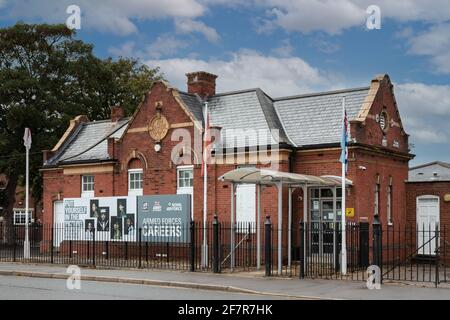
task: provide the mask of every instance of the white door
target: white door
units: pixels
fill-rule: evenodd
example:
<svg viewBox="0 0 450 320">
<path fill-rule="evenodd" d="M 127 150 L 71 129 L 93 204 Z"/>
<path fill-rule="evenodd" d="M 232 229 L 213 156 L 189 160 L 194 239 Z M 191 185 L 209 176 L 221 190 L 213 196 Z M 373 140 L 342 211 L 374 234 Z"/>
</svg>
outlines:
<svg viewBox="0 0 450 320">
<path fill-rule="evenodd" d="M 61 242 L 63 241 L 64 237 L 64 212 L 63 201 L 54 201 L 54 233 L 53 237 L 54 241 L 53 246 L 59 248 Z"/>
<path fill-rule="evenodd" d="M 418 253 L 425 255 L 434 255 L 436 248 L 436 234 L 435 230 L 437 225 L 439 228 L 439 219 L 440 215 L 439 208 L 439 197 L 435 196 L 421 196 L 417 198 L 417 223 L 418 227 L 417 242 L 419 250 Z"/>
<path fill-rule="evenodd" d="M 236 221 L 238 225 L 244 227 L 246 223 L 251 222 L 253 225 L 256 221 L 256 197 L 255 193 L 256 189 L 256 185 L 252 184 L 241 184 L 236 186 Z"/>
</svg>

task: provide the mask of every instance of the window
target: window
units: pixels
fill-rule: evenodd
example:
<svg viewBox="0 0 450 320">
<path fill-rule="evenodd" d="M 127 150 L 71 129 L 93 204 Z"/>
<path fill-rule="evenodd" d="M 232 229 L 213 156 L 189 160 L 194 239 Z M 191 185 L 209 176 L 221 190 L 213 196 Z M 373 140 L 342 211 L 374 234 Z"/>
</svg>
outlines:
<svg viewBox="0 0 450 320">
<path fill-rule="evenodd" d="M 13 219 L 14 225 L 24 225 L 26 220 L 26 213 L 25 209 L 13 209 Z M 32 217 L 33 209 L 29 209 L 29 213 L 28 218 L 29 223 L 33 222 L 32 221 Z"/>
<path fill-rule="evenodd" d="M 82 178 L 82 197 L 85 196 L 91 197 L 94 196 L 94 176 L 90 175 L 83 175 Z"/>
<path fill-rule="evenodd" d="M 177 185 L 178 188 L 185 188 L 189 187 L 189 188 L 193 187 L 193 171 L 192 167 L 188 167 L 190 168 L 178 168 L 178 172 Z"/>
<path fill-rule="evenodd" d="M 374 215 L 375 215 L 379 216 L 379 212 L 380 196 L 380 177 L 378 174 L 376 177 L 375 194 L 374 211 Z"/>
<path fill-rule="evenodd" d="M 392 217 L 392 198 L 393 194 L 392 177 L 389 177 L 389 185 L 387 191 L 388 192 L 387 197 L 387 218 L 388 224 L 392 225 L 393 224 Z"/>
<path fill-rule="evenodd" d="M 194 205 L 193 192 L 193 166 L 181 166 L 177 168 L 177 194 L 190 194 L 191 196 L 191 216 L 193 219 L 193 209 Z"/>
<path fill-rule="evenodd" d="M 128 185 L 129 193 L 138 194 L 142 195 L 143 183 L 143 170 L 141 169 L 130 169 L 128 172 Z"/>
</svg>

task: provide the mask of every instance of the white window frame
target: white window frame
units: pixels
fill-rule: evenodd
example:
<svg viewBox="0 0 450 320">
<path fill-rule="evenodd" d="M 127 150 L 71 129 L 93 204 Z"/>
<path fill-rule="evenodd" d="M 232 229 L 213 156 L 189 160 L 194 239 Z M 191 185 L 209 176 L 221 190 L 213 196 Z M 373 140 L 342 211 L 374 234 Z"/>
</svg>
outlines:
<svg viewBox="0 0 450 320">
<path fill-rule="evenodd" d="M 191 165 L 187 166 L 178 166 L 177 169 L 177 189 L 192 189 L 194 184 L 194 175 L 193 166 Z M 180 172 L 184 172 L 182 171 L 190 171 L 192 174 L 192 185 L 190 186 L 180 186 Z"/>
<path fill-rule="evenodd" d="M 194 209 L 193 211 L 194 205 L 194 187 L 193 189 L 194 183 L 194 166 L 192 165 L 185 165 L 183 166 L 178 166 L 177 169 L 177 194 L 190 194 L 191 196 L 191 217 L 193 220 L 194 214 Z M 192 172 L 192 186 L 186 187 L 187 186 L 180 187 L 180 182 L 179 184 L 180 177 L 179 175 L 180 171 L 186 171 L 189 170 Z"/>
<path fill-rule="evenodd" d="M 95 179 L 94 175 L 82 175 L 81 180 L 81 197 L 94 197 L 95 191 L 94 192 L 95 184 Z M 85 181 L 85 178 L 92 178 L 92 181 Z M 93 188 L 86 188 L 85 190 L 85 186 L 90 186 Z"/>
<path fill-rule="evenodd" d="M 25 208 L 14 208 L 13 211 L 13 224 L 16 225 L 25 225 L 26 218 L 26 212 Z M 29 211 L 28 219 L 29 217 L 29 223 L 31 223 L 34 221 L 32 217 L 33 217 L 33 209 L 29 208 L 28 213 Z M 18 222 L 15 220 L 20 219 Z"/>
<path fill-rule="evenodd" d="M 143 195 L 143 181 L 144 183 L 143 169 L 129 169 L 128 172 L 128 194 L 131 195 Z M 138 174 L 136 173 L 141 174 L 141 188 L 135 188 L 134 185 L 132 189 L 131 187 L 131 175 L 134 174 Z"/>
</svg>

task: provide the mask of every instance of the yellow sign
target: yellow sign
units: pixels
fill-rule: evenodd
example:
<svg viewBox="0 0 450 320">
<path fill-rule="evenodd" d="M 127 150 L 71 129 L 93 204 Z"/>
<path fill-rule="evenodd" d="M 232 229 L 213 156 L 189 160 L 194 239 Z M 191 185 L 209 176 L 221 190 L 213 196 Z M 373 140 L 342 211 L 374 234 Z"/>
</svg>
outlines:
<svg viewBox="0 0 450 320">
<path fill-rule="evenodd" d="M 445 194 L 444 199 L 445 202 L 450 202 L 450 194 Z"/>
<path fill-rule="evenodd" d="M 353 218 L 355 213 L 355 209 L 353 208 L 346 208 L 346 217 Z"/>
</svg>

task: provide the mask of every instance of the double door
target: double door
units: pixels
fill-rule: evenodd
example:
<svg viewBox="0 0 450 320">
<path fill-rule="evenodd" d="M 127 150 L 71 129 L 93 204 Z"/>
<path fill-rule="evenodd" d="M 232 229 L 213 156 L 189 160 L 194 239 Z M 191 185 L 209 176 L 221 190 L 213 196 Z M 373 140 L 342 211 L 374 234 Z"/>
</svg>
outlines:
<svg viewBox="0 0 450 320">
<path fill-rule="evenodd" d="M 333 199 L 312 199 L 311 206 L 311 250 L 313 254 L 332 254 L 335 252 L 339 237 L 336 231 L 339 230 L 341 215 L 341 201 L 340 199 L 336 201 L 336 214 L 333 203 Z"/>
</svg>

